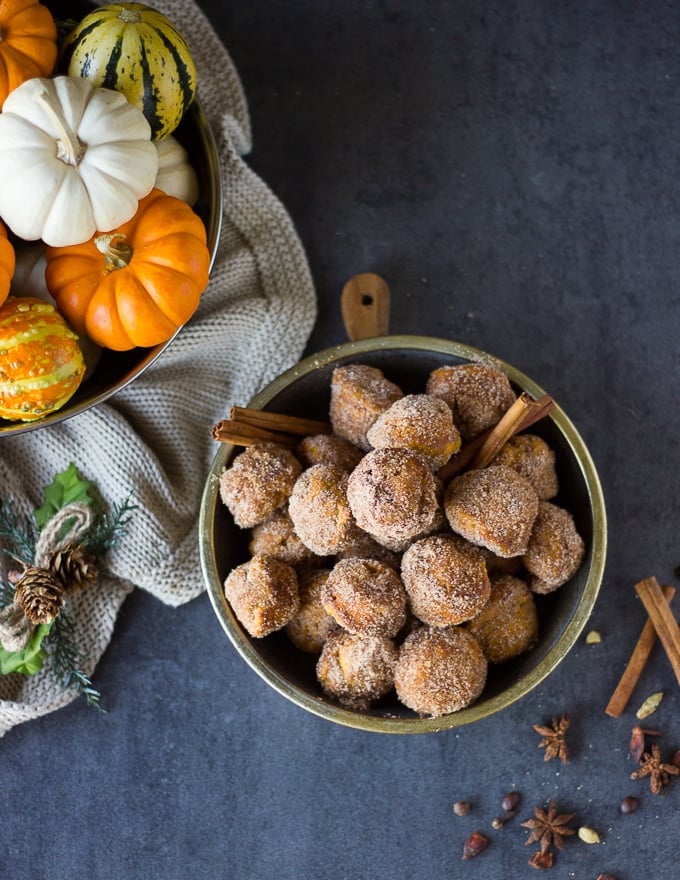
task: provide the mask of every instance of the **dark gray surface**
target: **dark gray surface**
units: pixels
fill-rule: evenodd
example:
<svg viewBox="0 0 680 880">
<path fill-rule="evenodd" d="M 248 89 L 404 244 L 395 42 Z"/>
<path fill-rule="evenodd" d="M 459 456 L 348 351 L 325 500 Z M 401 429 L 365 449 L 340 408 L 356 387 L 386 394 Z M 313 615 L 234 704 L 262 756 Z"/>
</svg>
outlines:
<svg viewBox="0 0 680 880">
<path fill-rule="evenodd" d="M 629 736 L 638 704 L 652 691 L 665 690 L 665 701 L 648 723 L 661 729 L 666 754 L 680 747 L 678 687 L 662 654 L 657 650 L 626 714 L 614 721 L 603 710 L 645 619 L 632 584 L 649 574 L 671 584 L 680 553 L 677 483 L 679 205 L 680 15 L 676 3 L 365 2 L 205 0 L 205 8 L 234 58 L 248 96 L 256 144 L 250 162 L 288 207 L 309 255 L 321 305 L 309 352 L 343 340 L 337 297 L 346 278 L 359 271 L 376 271 L 388 279 L 393 295 L 391 331 L 447 336 L 495 353 L 548 389 L 572 418 L 593 453 L 609 505 L 610 547 L 606 576 L 591 624 L 603 634 L 601 646 L 578 645 L 545 684 L 499 716 L 457 731 L 414 737 L 384 737 L 333 726 L 280 699 L 245 666 L 224 637 L 205 596 L 175 611 L 138 592 L 128 600 L 95 678 L 110 712 L 103 716 L 80 703 L 11 731 L 2 741 L 2 878 L 234 878 L 238 880 L 474 877 L 492 880 L 534 876 L 520 821 L 551 798 L 604 836 L 599 847 L 570 840 L 549 877 L 589 879 L 607 871 L 620 880 L 675 877 L 679 839 L 680 781 L 663 797 L 652 797 L 644 783 L 630 781 Z M 572 714 L 572 761 L 543 763 L 532 726 L 564 711 Z M 503 794 L 513 786 L 525 795 L 519 817 L 499 832 L 489 830 Z M 493 843 L 476 861 L 461 862 L 462 841 L 475 828 L 488 830 Z M 630 793 L 641 796 L 641 807 L 632 817 L 619 815 L 619 800 Z M 450 807 L 460 797 L 475 804 L 468 818 L 456 818 Z"/>
</svg>

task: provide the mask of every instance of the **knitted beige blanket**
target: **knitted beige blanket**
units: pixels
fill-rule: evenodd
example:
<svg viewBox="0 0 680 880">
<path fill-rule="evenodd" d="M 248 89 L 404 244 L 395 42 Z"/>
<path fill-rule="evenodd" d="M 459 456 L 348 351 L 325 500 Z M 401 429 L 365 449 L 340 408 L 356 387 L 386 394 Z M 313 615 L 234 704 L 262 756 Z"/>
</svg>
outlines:
<svg viewBox="0 0 680 880">
<path fill-rule="evenodd" d="M 133 588 L 141 588 L 175 607 L 199 595 L 204 589 L 199 561 L 197 527 L 201 493 L 216 447 L 209 430 L 236 403 L 245 404 L 262 385 L 300 358 L 316 317 L 316 299 L 305 254 L 286 210 L 241 158 L 250 148 L 250 125 L 242 86 L 229 56 L 204 14 L 191 0 L 157 0 L 152 4 L 174 21 L 189 43 L 198 71 L 198 96 L 218 143 L 224 192 L 224 215 L 216 263 L 198 311 L 166 351 L 144 374 L 106 403 L 57 425 L 0 439 L 0 482 L 2 496 L 29 513 L 42 503 L 43 489 L 73 461 L 83 476 L 96 484 L 105 499 L 122 501 L 131 491 L 137 505 L 120 546 L 107 553 L 105 570 L 96 585 L 78 594 L 69 610 L 76 624 L 75 639 L 86 656 L 81 667 L 90 676 L 111 639 L 120 604 Z M 18 723 L 49 713 L 69 703 L 78 693 L 60 687 L 49 664 L 29 678 L 16 673 L 0 678 L 0 737 Z M 0 559 L 0 577 L 6 582 L 8 561 Z"/>
</svg>

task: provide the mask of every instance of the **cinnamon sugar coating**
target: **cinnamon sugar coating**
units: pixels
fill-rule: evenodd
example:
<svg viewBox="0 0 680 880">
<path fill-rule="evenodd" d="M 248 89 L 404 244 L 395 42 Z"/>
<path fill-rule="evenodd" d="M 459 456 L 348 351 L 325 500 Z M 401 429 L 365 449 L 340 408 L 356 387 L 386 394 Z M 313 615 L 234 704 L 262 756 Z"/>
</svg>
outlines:
<svg viewBox="0 0 680 880">
<path fill-rule="evenodd" d="M 312 551 L 301 541 L 295 531 L 293 523 L 286 506 L 278 510 L 269 518 L 253 528 L 249 545 L 250 556 L 263 555 L 271 556 L 292 565 L 298 565 L 310 561 L 313 555 Z"/>
<path fill-rule="evenodd" d="M 271 557 L 257 556 L 232 570 L 225 580 L 224 587 L 225 596 L 239 621 L 252 637 L 261 638 L 285 626 L 296 613 L 299 606 L 298 579 L 295 570 L 289 565 Z"/>
<path fill-rule="evenodd" d="M 348 558 L 359 558 L 376 560 L 385 564 L 398 571 L 400 567 L 401 553 L 390 549 L 379 543 L 366 532 L 357 527 L 346 546 L 336 554 L 336 560 Z"/>
<path fill-rule="evenodd" d="M 492 366 L 471 363 L 452 366 L 443 366 L 432 371 L 426 383 L 426 392 L 445 401 L 451 408 L 454 421 L 464 441 L 468 441 L 496 423 L 515 401 L 516 396 L 505 373 Z"/>
<path fill-rule="evenodd" d="M 489 466 L 502 465 L 510 467 L 529 479 L 541 500 L 549 500 L 557 495 L 559 488 L 555 464 L 555 454 L 546 441 L 537 435 L 529 434 L 518 434 L 508 440 L 499 451 Z"/>
<path fill-rule="evenodd" d="M 366 531 L 378 542 L 397 550 L 413 538 L 435 527 L 439 509 L 437 494 L 437 484 L 431 471 L 421 456 L 409 450 L 396 448 L 374 450 L 366 454 L 360 463 L 350 475 L 347 485 L 347 501 L 358 526 Z"/>
<path fill-rule="evenodd" d="M 337 622 L 324 610 L 322 602 L 322 588 L 330 572 L 327 568 L 313 571 L 308 571 L 299 575 L 299 608 L 296 614 L 286 625 L 285 630 L 288 636 L 297 648 L 307 653 L 319 653 L 328 637 L 339 629 Z"/>
<path fill-rule="evenodd" d="M 512 557 L 526 552 L 532 528 L 538 512 L 539 499 L 531 483 L 515 471 L 505 466 L 468 471 L 454 478 L 445 489 L 444 508 L 451 529 L 471 542 L 486 547 L 500 557 Z"/>
<path fill-rule="evenodd" d="M 336 620 L 344 629 L 355 634 L 395 636 L 406 622 L 406 593 L 398 574 L 388 566 L 376 560 L 349 558 L 337 562 L 324 582 L 322 588 L 322 602 L 324 610 Z"/>
<path fill-rule="evenodd" d="M 366 436 L 368 430 L 382 412 L 403 395 L 399 386 L 388 380 L 380 369 L 363 364 L 352 364 L 334 368 L 331 381 L 330 419 L 334 432 L 366 452 L 371 448 Z"/>
<path fill-rule="evenodd" d="M 467 624 L 468 631 L 472 633 L 478 641 L 489 663 L 496 664 L 505 662 L 523 653 L 532 647 L 538 637 L 538 620 L 533 593 L 522 579 L 506 574 L 491 579 L 491 593 L 489 601 L 479 614 Z"/>
<path fill-rule="evenodd" d="M 394 682 L 398 698 L 406 706 L 418 714 L 436 717 L 458 711 L 474 702 L 483 691 L 486 681 L 488 665 L 480 646 L 472 634 L 462 627 L 434 628 L 423 625 L 407 636 L 400 649 L 394 672 Z"/>
<path fill-rule="evenodd" d="M 568 511 L 548 501 L 541 501 L 528 546 L 522 560 L 526 568 L 532 575 L 529 584 L 533 592 L 543 594 L 551 592 L 564 584 L 573 576 L 580 566 L 585 554 L 585 544 L 578 532 L 572 516 Z"/>
<path fill-rule="evenodd" d="M 404 586 L 408 595 L 411 609 L 417 618 L 434 627 L 444 627 L 459 624 L 473 617 L 483 609 L 490 597 L 490 583 L 482 553 L 475 547 L 457 536 L 434 535 L 414 542 L 402 557 L 401 573 Z"/>
<path fill-rule="evenodd" d="M 317 464 L 302 472 L 295 483 L 289 501 L 289 513 L 298 537 L 311 551 L 319 556 L 333 555 L 342 549 L 352 537 L 355 525 L 346 496 L 347 475 L 326 464 Z"/>
<path fill-rule="evenodd" d="M 230 466 L 221 473 L 219 482 L 220 496 L 232 515 L 236 524 L 242 528 L 251 528 L 264 521 L 287 502 L 297 478 L 303 469 L 290 450 L 273 443 L 263 443 L 251 446 L 235 456 Z"/>
<path fill-rule="evenodd" d="M 367 439 L 373 448 L 399 447 L 409 449 L 422 455 L 434 472 L 442 467 L 461 447 L 461 436 L 454 423 L 450 407 L 443 401 L 436 397 L 424 394 L 410 394 L 399 399 L 377 418 L 367 432 Z"/>
<path fill-rule="evenodd" d="M 325 694 L 347 708 L 364 710 L 391 691 L 394 683 L 394 668 L 397 658 L 397 649 L 391 639 L 383 636 L 355 635 L 344 630 L 331 635 L 324 645 L 316 667 L 317 678 Z"/>
<path fill-rule="evenodd" d="M 299 444 L 296 450 L 296 456 L 305 468 L 310 467 L 315 464 L 323 463 L 334 467 L 342 471 L 351 471 L 359 462 L 364 452 L 346 439 L 335 434 L 318 434 L 304 437 Z"/>
</svg>

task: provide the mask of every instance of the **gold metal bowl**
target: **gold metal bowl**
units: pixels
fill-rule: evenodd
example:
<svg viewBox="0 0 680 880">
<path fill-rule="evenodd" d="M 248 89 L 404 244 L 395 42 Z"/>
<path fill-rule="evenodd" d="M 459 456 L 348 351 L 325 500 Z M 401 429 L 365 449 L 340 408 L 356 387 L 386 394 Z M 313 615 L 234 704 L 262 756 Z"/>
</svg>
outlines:
<svg viewBox="0 0 680 880">
<path fill-rule="evenodd" d="M 137 348 L 124 352 L 104 350 L 92 374 L 86 378 L 71 399 L 58 411 L 32 422 L 16 422 L 0 418 L 0 436 L 37 430 L 62 421 L 105 401 L 139 377 L 173 342 L 181 328 L 168 341 L 149 348 Z M 222 221 L 223 203 L 220 164 L 215 138 L 199 100 L 195 100 L 189 108 L 174 135 L 187 151 L 189 160 L 196 170 L 199 184 L 199 198 L 193 208 L 205 224 L 208 246 L 211 255 L 210 270 L 215 262 Z M 57 19 L 73 18 L 79 19 L 93 9 L 96 4 L 74 0 L 46 3 Z"/>
<path fill-rule="evenodd" d="M 419 717 L 392 697 L 363 712 L 345 709 L 325 697 L 316 681 L 314 669 L 316 657 L 297 650 L 282 631 L 261 639 L 252 639 L 237 620 L 223 594 L 223 583 L 230 570 L 248 558 L 248 534 L 236 526 L 219 496 L 219 476 L 238 450 L 227 443 L 220 447 L 212 465 L 203 494 L 199 526 L 201 565 L 212 607 L 231 643 L 250 667 L 280 694 L 307 711 L 341 725 L 382 733 L 422 733 L 457 727 L 477 721 L 499 711 L 526 695 L 552 672 L 572 648 L 583 629 L 596 601 L 604 570 L 607 532 L 604 500 L 597 472 L 585 444 L 567 415 L 557 406 L 549 416 L 533 426 L 531 431 L 542 436 L 556 452 L 560 492 L 556 502 L 572 512 L 578 529 L 587 544 L 587 556 L 573 579 L 550 596 L 536 596 L 540 625 L 538 642 L 529 652 L 503 665 L 490 667 L 486 689 L 473 706 L 440 718 Z M 545 392 L 519 370 L 470 346 L 437 338 L 410 336 L 389 336 L 343 344 L 308 357 L 270 383 L 248 405 L 254 408 L 327 419 L 331 376 L 334 367 L 351 362 L 377 366 L 407 393 L 422 392 L 428 374 L 438 366 L 468 362 L 492 364 L 505 372 L 516 389 L 540 398 Z"/>
</svg>

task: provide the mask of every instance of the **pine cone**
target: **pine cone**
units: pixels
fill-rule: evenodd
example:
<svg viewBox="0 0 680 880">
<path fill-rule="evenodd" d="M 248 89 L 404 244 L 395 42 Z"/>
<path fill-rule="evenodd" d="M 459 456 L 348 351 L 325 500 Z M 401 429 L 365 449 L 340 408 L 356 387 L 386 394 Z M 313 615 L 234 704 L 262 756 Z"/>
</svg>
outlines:
<svg viewBox="0 0 680 880">
<path fill-rule="evenodd" d="M 58 615 L 63 603 L 63 595 L 64 589 L 61 583 L 46 569 L 31 566 L 27 566 L 24 571 L 16 586 L 14 601 L 23 611 L 27 618 L 35 624 L 49 623 Z"/>
<path fill-rule="evenodd" d="M 61 549 L 54 552 L 49 559 L 48 566 L 49 571 L 62 585 L 65 591 L 72 591 L 85 588 L 96 581 L 99 573 L 94 556 L 86 554 L 81 545 L 68 544 Z"/>
</svg>

